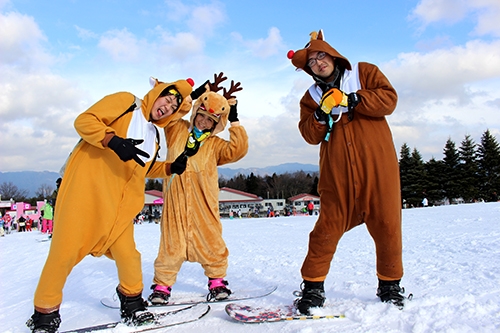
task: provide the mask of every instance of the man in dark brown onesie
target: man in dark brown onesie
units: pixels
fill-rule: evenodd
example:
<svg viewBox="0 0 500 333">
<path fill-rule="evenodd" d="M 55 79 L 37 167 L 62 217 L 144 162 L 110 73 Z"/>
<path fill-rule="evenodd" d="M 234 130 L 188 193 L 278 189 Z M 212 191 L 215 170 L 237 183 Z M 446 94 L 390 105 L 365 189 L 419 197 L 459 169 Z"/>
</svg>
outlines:
<svg viewBox="0 0 500 333">
<path fill-rule="evenodd" d="M 301 313 L 310 315 L 309 308 L 323 306 L 325 300 L 324 285 L 338 242 L 345 232 L 364 222 L 375 243 L 379 284 L 377 294 L 383 302 L 391 302 L 402 308 L 404 299 L 404 289 L 398 286 L 403 275 L 402 254 L 401 210 L 399 167 L 391 132 L 385 117 L 394 111 L 397 101 L 396 91 L 376 65 L 363 62 L 351 65 L 349 61 L 323 40 L 323 31 L 311 33 L 311 39 L 305 48 L 288 54 L 294 66 L 303 70 L 316 81 L 305 93 L 300 102 L 300 112 L 299 131 L 307 143 L 316 145 L 320 144 L 319 176 L 318 191 L 320 195 L 321 213 L 310 235 L 308 252 L 301 270 L 303 281 L 301 298 L 296 300 L 296 306 Z"/>
</svg>

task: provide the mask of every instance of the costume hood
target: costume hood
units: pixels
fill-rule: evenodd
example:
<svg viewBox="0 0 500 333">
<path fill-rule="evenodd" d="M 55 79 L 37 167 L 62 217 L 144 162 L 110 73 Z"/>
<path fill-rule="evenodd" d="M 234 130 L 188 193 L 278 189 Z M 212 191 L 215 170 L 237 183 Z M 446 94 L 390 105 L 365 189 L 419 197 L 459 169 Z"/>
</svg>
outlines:
<svg viewBox="0 0 500 333">
<path fill-rule="evenodd" d="M 191 129 L 194 125 L 194 120 L 197 114 L 200 113 L 207 115 L 211 118 L 217 123 L 211 135 L 214 135 L 224 130 L 227 123 L 230 109 L 230 104 L 227 99 L 223 96 L 215 92 L 207 91 L 200 96 L 195 102 L 193 108 L 191 118 L 190 117 Z"/>
<path fill-rule="evenodd" d="M 171 122 L 180 119 L 189 112 L 192 104 L 192 100 L 190 96 L 194 83 L 192 79 L 180 80 L 170 83 L 162 82 L 155 78 L 150 78 L 150 82 L 153 87 L 144 97 L 141 107 L 144 115 L 147 120 L 151 120 L 151 110 L 155 101 L 166 88 L 172 86 L 182 95 L 182 102 L 176 112 L 169 116 L 163 118 L 158 121 L 153 121 L 154 124 L 161 128 L 166 127 Z"/>
<path fill-rule="evenodd" d="M 303 70 L 310 75 L 315 76 L 311 69 L 307 64 L 309 57 L 309 52 L 324 52 L 328 54 L 334 58 L 335 64 L 338 64 L 348 70 L 352 70 L 350 62 L 335 49 L 327 43 L 324 39 L 323 35 L 323 31 L 321 29 L 317 32 L 311 32 L 310 35 L 311 36 L 310 41 L 306 44 L 304 48 L 296 51 L 292 50 L 288 52 L 288 58 L 291 59 L 292 63 L 294 66 Z"/>
</svg>

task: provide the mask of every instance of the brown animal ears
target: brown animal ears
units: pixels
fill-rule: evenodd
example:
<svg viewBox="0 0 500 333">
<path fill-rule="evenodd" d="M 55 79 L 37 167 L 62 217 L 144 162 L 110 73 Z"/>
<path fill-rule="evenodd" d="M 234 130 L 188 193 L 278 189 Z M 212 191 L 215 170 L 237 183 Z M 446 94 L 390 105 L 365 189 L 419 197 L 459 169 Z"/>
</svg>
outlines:
<svg viewBox="0 0 500 333">
<path fill-rule="evenodd" d="M 318 32 L 314 31 L 310 33 L 311 38 L 310 41 L 315 40 L 324 40 L 323 34 L 323 30 L 321 28 Z"/>
<path fill-rule="evenodd" d="M 321 28 L 318 32 L 314 31 L 309 34 L 310 36 L 310 40 L 306 45 L 304 48 L 307 48 L 312 40 L 320 40 L 324 41 L 324 38 L 323 31 Z M 291 50 L 289 50 L 287 54 L 287 58 L 290 59 L 292 59 L 295 54 L 295 51 Z"/>
</svg>

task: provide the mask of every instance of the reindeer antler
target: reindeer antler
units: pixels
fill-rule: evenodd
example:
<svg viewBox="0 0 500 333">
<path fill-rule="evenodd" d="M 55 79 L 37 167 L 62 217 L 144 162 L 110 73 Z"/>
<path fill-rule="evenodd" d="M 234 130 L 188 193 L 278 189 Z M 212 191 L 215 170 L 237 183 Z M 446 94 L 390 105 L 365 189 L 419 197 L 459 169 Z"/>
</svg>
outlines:
<svg viewBox="0 0 500 333">
<path fill-rule="evenodd" d="M 231 95 L 234 93 L 240 91 L 244 88 L 240 87 L 241 83 L 239 82 L 238 81 L 235 85 L 233 80 L 232 79 L 230 88 L 227 92 L 225 87 L 223 90 L 223 96 L 228 100 L 232 98 L 236 98 L 237 97 Z"/>
<path fill-rule="evenodd" d="M 209 82 L 208 83 L 210 91 L 215 92 L 217 92 L 223 88 L 218 86 L 220 85 L 219 84 L 228 79 L 224 76 L 223 72 L 220 72 L 219 75 L 214 74 L 214 81 L 213 83 Z"/>
</svg>

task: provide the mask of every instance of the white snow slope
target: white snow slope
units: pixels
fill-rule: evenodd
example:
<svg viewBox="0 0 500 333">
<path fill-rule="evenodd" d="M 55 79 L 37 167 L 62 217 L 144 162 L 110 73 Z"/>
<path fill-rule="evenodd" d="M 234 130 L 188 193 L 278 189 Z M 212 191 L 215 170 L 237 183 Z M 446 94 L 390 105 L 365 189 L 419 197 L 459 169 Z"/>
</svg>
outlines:
<svg viewBox="0 0 500 333">
<path fill-rule="evenodd" d="M 357 227 L 346 234 L 340 243 L 325 284 L 327 300 L 325 312 L 345 313 L 346 318 L 254 324 L 242 324 L 234 321 L 224 312 L 224 303 L 212 305 L 211 312 L 199 321 L 163 330 L 170 332 L 339 332 L 500 332 L 500 202 L 458 205 L 403 210 L 404 264 L 406 272 L 401 284 L 415 297 L 402 311 L 379 301 L 375 295 L 377 284 L 375 269 L 374 245 L 364 226 Z M 246 301 L 250 305 L 269 307 L 291 303 L 295 297 L 291 294 L 301 283 L 300 268 L 307 249 L 308 235 L 317 217 L 298 216 L 290 217 L 223 220 L 224 236 L 230 251 L 228 278 L 231 288 L 236 290 L 256 286 L 278 285 L 278 289 L 271 295 L 261 299 Z M 24 323 L 33 312 L 33 294 L 51 242 L 38 242 L 42 235 L 36 231 L 29 233 L 13 233 L 0 238 L 1 259 L 0 276 L 0 332 L 29 332 Z M 97 258 L 88 256 L 73 269 L 64 290 L 64 299 L 61 309 L 62 320 L 61 331 L 119 320 L 119 311 L 103 307 L 100 303 L 100 298 L 112 296 L 117 283 L 115 263 L 105 257 Z M 136 242 L 143 259 L 144 297 L 149 295 L 159 237 L 159 225 L 145 224 L 136 226 Z M 172 292 L 205 293 L 207 281 L 199 264 L 184 263 Z"/>
</svg>

